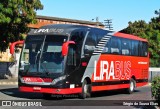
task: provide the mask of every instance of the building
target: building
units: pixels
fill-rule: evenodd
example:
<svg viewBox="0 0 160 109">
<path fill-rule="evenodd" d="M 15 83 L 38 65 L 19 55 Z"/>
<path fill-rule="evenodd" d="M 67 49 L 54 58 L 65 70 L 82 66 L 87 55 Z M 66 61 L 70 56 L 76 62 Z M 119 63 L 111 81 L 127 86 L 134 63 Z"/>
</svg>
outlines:
<svg viewBox="0 0 160 109">
<path fill-rule="evenodd" d="M 40 27 L 44 25 L 51 24 L 73 24 L 84 25 L 93 27 L 104 28 L 104 25 L 102 23 L 98 22 L 85 21 L 81 20 L 69 19 L 65 18 L 61 18 L 55 17 L 45 16 L 37 15 L 36 18 L 38 22 L 35 24 L 29 24 L 28 26 L 31 28 L 35 29 Z"/>
</svg>

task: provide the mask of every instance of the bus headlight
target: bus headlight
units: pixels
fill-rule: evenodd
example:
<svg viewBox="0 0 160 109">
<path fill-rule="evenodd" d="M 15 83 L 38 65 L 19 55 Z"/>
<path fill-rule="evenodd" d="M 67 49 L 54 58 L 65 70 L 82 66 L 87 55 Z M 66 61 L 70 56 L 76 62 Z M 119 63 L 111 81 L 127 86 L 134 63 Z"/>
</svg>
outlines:
<svg viewBox="0 0 160 109">
<path fill-rule="evenodd" d="M 63 75 L 63 76 L 57 78 L 52 81 L 51 85 L 55 85 L 56 83 L 65 79 L 66 79 L 67 75 Z"/>
</svg>

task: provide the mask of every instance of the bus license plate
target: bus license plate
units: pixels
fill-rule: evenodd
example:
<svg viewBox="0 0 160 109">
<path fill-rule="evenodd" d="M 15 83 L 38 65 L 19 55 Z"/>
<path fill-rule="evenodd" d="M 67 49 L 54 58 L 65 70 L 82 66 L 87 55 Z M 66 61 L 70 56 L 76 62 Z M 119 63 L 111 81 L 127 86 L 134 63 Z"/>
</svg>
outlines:
<svg viewBox="0 0 160 109">
<path fill-rule="evenodd" d="M 41 90 L 41 87 L 33 87 L 33 91 L 34 90 L 38 91 Z"/>
</svg>

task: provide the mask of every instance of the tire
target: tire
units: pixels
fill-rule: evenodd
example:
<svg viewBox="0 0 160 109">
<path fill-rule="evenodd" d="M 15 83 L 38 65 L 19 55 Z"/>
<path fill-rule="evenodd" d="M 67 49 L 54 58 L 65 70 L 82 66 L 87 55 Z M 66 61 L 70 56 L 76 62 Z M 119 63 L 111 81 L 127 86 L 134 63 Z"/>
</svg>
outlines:
<svg viewBox="0 0 160 109">
<path fill-rule="evenodd" d="M 127 92 L 128 94 L 132 94 L 134 92 L 136 84 L 135 80 L 132 78 L 130 80 L 129 89 L 128 87 Z"/>
<path fill-rule="evenodd" d="M 91 97 L 91 84 L 87 84 L 87 81 L 85 79 L 82 84 L 82 93 L 80 94 L 80 98 L 83 99 L 88 98 L 86 97 Z"/>
</svg>

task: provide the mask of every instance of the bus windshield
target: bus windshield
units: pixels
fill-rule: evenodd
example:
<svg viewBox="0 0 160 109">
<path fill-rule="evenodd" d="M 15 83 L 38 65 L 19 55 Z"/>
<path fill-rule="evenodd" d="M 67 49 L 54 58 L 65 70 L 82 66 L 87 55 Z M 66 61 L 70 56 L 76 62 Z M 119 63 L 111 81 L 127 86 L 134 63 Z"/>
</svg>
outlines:
<svg viewBox="0 0 160 109">
<path fill-rule="evenodd" d="M 64 59 L 62 55 L 62 44 L 67 40 L 67 36 L 48 35 L 47 35 L 38 35 L 34 36 L 27 36 L 26 41 L 23 48 L 20 63 L 20 70 L 22 70 L 24 72 L 32 73 L 36 72 L 41 73 L 45 72 L 52 73 L 62 73 L 63 69 L 64 62 Z"/>
</svg>

